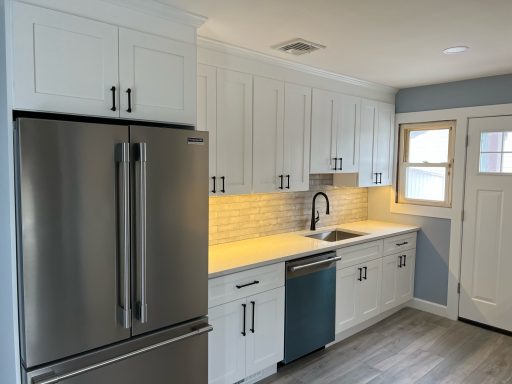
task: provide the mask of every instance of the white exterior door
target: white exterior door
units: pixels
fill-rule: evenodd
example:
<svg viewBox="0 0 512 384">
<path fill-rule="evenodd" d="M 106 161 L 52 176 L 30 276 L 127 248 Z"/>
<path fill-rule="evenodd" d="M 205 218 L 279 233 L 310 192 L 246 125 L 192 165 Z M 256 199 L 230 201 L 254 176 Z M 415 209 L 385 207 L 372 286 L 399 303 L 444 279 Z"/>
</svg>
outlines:
<svg viewBox="0 0 512 384">
<path fill-rule="evenodd" d="M 335 332 L 338 333 L 343 331 L 355 325 L 359 322 L 358 315 L 358 290 L 360 282 L 358 279 L 359 277 L 359 272 L 358 268 L 354 266 L 337 270 L 336 279 L 336 321 Z"/>
<path fill-rule="evenodd" d="M 311 162 L 310 167 L 311 173 L 334 173 L 337 162 L 336 146 L 338 119 L 338 95 L 332 92 L 317 89 L 313 89 L 312 110 L 311 145 Z"/>
<path fill-rule="evenodd" d="M 117 27 L 83 18 L 15 2 L 14 7 L 14 81 L 16 85 L 14 89 L 14 108 L 23 110 L 46 111 L 112 117 L 119 117 L 118 33 Z"/>
<path fill-rule="evenodd" d="M 246 194 L 251 192 L 252 182 L 252 119 L 253 97 L 252 75 L 239 72 L 221 69 L 217 69 L 217 181 L 220 195 L 229 194 Z"/>
<path fill-rule="evenodd" d="M 311 122 L 311 88 L 289 83 L 285 83 L 285 90 L 284 113 L 284 162 L 283 169 L 286 180 L 285 181 L 286 190 L 297 191 L 305 191 L 309 190 L 310 148 Z"/>
<path fill-rule="evenodd" d="M 284 99 L 284 83 L 281 81 L 259 77 L 254 77 L 253 142 L 253 193 L 284 191 L 285 184 L 283 169 L 283 159 Z"/>
<path fill-rule="evenodd" d="M 194 45 L 136 31 L 123 28 L 119 28 L 119 49 L 121 96 L 121 117 L 127 118 L 160 121 L 196 125 L 196 49 Z"/>
<path fill-rule="evenodd" d="M 209 309 L 209 322 L 213 327 L 213 331 L 209 333 L 208 346 L 208 366 L 209 384 L 232 384 L 246 377 L 245 366 L 245 359 L 246 337 L 242 336 L 243 326 L 244 306 L 247 300 L 243 299 L 215 307 Z"/>
<path fill-rule="evenodd" d="M 276 364 L 284 358 L 284 313 L 285 289 L 282 287 L 277 289 L 272 290 L 247 298 L 248 323 L 247 328 L 246 353 L 246 378 L 274 364 Z"/>
<path fill-rule="evenodd" d="M 382 258 L 383 262 L 382 269 L 383 267 L 382 278 L 382 288 L 381 297 L 382 311 L 390 309 L 396 306 L 398 301 L 397 293 L 398 291 L 398 276 L 401 260 L 398 255 L 393 255 Z"/>
<path fill-rule="evenodd" d="M 348 173 L 358 172 L 359 154 L 360 120 L 360 112 L 361 101 L 359 98 L 343 95 L 340 97 L 339 118 L 337 136 L 337 147 L 338 167 L 341 172 Z"/>
<path fill-rule="evenodd" d="M 210 195 L 216 195 L 218 190 L 217 179 L 214 186 L 214 179 L 217 175 L 217 105 L 216 101 L 217 97 L 217 72 L 216 68 L 208 65 L 198 64 L 197 89 L 197 130 L 209 132 L 209 179 L 210 177 L 209 191 Z"/>
<path fill-rule="evenodd" d="M 468 319 L 512 332 L 512 279 L 510 275 L 512 268 L 512 238 L 510 230 L 512 225 L 512 116 L 502 116 L 500 117 L 474 118 L 469 120 L 469 142 L 467 156 L 463 235 L 461 270 L 461 284 L 459 316 Z"/>
<path fill-rule="evenodd" d="M 379 259 L 359 265 L 358 268 L 362 268 L 362 280 L 358 287 L 358 299 L 359 303 L 358 314 L 358 318 L 360 322 L 364 321 L 373 317 L 380 313 L 381 303 L 381 290 L 382 268 L 382 259 Z"/>
</svg>

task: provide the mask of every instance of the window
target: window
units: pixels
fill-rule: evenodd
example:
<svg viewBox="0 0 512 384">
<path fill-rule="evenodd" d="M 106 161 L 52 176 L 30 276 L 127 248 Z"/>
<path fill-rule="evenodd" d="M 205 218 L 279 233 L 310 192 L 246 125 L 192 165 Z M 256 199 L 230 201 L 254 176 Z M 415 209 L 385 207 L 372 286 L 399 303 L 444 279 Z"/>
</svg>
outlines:
<svg viewBox="0 0 512 384">
<path fill-rule="evenodd" d="M 398 203 L 425 205 L 447 207 L 451 206 L 452 173 L 454 146 L 455 121 L 443 121 L 428 123 L 404 124 L 400 125 L 400 137 L 398 183 Z"/>
<path fill-rule="evenodd" d="M 480 173 L 512 173 L 512 132 L 508 131 L 502 131 L 498 132 L 481 132 L 480 145 L 479 170 Z"/>
</svg>

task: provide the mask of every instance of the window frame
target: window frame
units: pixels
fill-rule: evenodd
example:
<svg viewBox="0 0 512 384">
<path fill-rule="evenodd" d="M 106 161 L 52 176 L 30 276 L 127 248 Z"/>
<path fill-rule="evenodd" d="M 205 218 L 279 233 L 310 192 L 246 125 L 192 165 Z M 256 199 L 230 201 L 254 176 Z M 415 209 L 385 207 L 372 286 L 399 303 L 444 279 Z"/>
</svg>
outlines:
<svg viewBox="0 0 512 384">
<path fill-rule="evenodd" d="M 399 125 L 399 139 L 396 194 L 397 198 L 396 204 L 418 205 L 448 208 L 452 207 L 453 174 L 454 164 L 456 121 L 450 120 L 448 121 L 420 122 L 418 123 L 405 123 Z M 441 130 L 444 129 L 449 129 L 448 150 L 448 157 L 447 162 L 441 163 L 430 163 L 426 162 L 418 163 L 414 163 L 408 162 L 409 133 L 413 131 Z M 439 201 L 405 198 L 405 189 L 407 180 L 406 175 L 406 170 L 411 167 L 418 168 L 444 168 L 446 176 L 445 181 L 445 197 L 443 201 Z"/>
</svg>

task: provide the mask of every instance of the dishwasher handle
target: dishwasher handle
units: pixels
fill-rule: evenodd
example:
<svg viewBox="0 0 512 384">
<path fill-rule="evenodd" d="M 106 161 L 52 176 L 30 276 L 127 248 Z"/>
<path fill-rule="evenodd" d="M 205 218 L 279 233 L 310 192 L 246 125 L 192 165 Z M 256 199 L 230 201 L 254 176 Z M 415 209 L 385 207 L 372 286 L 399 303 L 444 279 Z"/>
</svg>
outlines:
<svg viewBox="0 0 512 384">
<path fill-rule="evenodd" d="M 295 266 L 290 267 L 290 271 L 293 272 L 307 268 L 320 265 L 337 261 L 339 261 L 343 258 L 341 256 L 338 256 L 330 258 L 306 264 Z"/>
</svg>

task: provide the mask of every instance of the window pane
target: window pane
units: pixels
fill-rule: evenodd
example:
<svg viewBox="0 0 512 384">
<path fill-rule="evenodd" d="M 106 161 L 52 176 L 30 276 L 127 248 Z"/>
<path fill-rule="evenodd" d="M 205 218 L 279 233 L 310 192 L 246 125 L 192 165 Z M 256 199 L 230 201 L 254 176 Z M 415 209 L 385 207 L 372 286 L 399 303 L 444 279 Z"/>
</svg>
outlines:
<svg viewBox="0 0 512 384">
<path fill-rule="evenodd" d="M 480 164 L 479 171 L 485 173 L 490 173 L 501 172 L 501 153 L 480 153 Z"/>
<path fill-rule="evenodd" d="M 450 129 L 438 129 L 436 130 L 427 130 L 409 131 L 408 146 L 408 162 L 415 163 L 443 163 L 448 162 L 449 143 Z"/>
<path fill-rule="evenodd" d="M 481 137 L 480 152 L 500 152 L 502 149 L 502 144 L 503 136 L 502 132 L 481 132 Z"/>
<path fill-rule="evenodd" d="M 446 167 L 408 167 L 406 170 L 406 174 L 405 197 L 408 199 L 422 200 L 437 201 L 441 202 L 445 200 L 446 171 Z"/>
<path fill-rule="evenodd" d="M 503 150 L 506 152 L 512 152 L 512 132 L 504 132 Z"/>
<path fill-rule="evenodd" d="M 512 153 L 505 153 L 503 154 L 502 163 L 502 172 L 505 173 L 512 173 Z"/>
<path fill-rule="evenodd" d="M 480 150 L 479 171 L 483 173 L 512 173 L 512 132 L 508 131 L 501 131 L 499 132 L 482 132 L 480 140 Z"/>
</svg>

